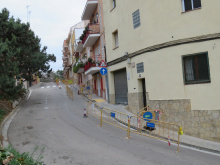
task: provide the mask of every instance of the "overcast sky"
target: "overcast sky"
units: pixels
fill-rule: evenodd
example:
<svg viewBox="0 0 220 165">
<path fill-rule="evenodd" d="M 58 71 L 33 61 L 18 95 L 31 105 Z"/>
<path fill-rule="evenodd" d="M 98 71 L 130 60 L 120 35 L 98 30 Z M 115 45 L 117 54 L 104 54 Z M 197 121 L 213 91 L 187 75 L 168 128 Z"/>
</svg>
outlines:
<svg viewBox="0 0 220 165">
<path fill-rule="evenodd" d="M 62 66 L 62 48 L 63 42 L 68 36 L 69 31 L 71 26 L 76 24 L 81 21 L 81 16 L 85 6 L 86 0 L 0 0 L 0 9 L 6 8 L 10 11 L 10 15 L 20 19 L 23 22 L 27 23 L 27 5 L 30 12 L 31 10 L 30 17 L 30 22 L 31 28 L 40 39 L 41 37 L 41 42 L 42 46 L 48 46 L 47 53 L 53 53 L 57 58 L 57 62 L 50 64 L 54 71 L 59 69 L 63 69 Z"/>
</svg>

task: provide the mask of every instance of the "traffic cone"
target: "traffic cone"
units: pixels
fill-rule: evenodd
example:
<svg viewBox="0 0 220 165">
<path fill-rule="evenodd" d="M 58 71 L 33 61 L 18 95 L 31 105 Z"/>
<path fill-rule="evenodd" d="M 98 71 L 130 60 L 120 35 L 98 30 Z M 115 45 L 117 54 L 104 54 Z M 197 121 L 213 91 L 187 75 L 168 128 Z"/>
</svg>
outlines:
<svg viewBox="0 0 220 165">
<path fill-rule="evenodd" d="M 85 108 L 84 110 L 84 116 L 82 117 L 87 117 L 87 113 Z"/>
<path fill-rule="evenodd" d="M 171 145 L 170 141 L 170 137 L 168 135 L 168 145 L 170 146 Z"/>
</svg>

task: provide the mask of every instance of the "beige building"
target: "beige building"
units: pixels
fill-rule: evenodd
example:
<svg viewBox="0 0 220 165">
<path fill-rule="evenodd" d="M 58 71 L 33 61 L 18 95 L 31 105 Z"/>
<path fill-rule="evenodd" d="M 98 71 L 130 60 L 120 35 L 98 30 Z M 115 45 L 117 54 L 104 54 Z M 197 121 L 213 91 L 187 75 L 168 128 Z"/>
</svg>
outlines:
<svg viewBox="0 0 220 165">
<path fill-rule="evenodd" d="M 208 139 L 216 140 L 220 138 L 220 131 L 219 127 L 220 119 L 220 81 L 219 70 L 220 72 L 220 29 L 219 31 L 220 24 L 219 9 L 220 1 L 198 0 L 177 0 L 169 1 L 159 0 L 155 1 L 139 0 L 135 1 L 131 0 L 108 0 L 103 1 L 104 11 L 105 29 L 109 82 L 109 94 L 111 103 L 127 104 L 129 110 L 135 114 L 142 108 L 147 105 L 152 109 L 163 109 L 166 114 L 166 121 L 177 123 L 182 126 L 187 134 Z"/>
<path fill-rule="evenodd" d="M 79 55 L 78 54 L 75 50 L 75 48 L 74 43 L 77 42 L 78 39 L 88 22 L 89 21 L 83 21 L 71 27 L 66 40 L 64 40 L 63 45 L 63 64 L 65 77 L 68 79 L 78 79 L 78 75 L 75 75 L 73 71 L 73 67 L 76 62 L 77 62 L 76 59 Z"/>
</svg>

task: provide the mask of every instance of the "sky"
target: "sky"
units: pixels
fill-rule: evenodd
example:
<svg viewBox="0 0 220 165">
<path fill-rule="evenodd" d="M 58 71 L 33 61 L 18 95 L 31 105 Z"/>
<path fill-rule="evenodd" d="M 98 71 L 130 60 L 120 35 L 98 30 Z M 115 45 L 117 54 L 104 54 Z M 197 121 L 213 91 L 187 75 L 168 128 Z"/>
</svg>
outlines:
<svg viewBox="0 0 220 165">
<path fill-rule="evenodd" d="M 12 16 L 16 19 L 18 18 L 25 23 L 29 20 L 31 28 L 39 38 L 41 38 L 41 46 L 48 46 L 47 53 L 56 55 L 56 63 L 50 63 L 51 68 L 55 71 L 63 69 L 62 64 L 63 63 L 62 58 L 62 50 L 63 42 L 68 36 L 70 28 L 81 21 L 81 16 L 84 10 L 85 5 L 87 0 L 0 0 L 0 10 L 6 8 L 10 11 L 10 16 Z M 28 17 L 28 11 L 30 12 L 29 17 Z M 26 9 L 29 5 L 28 10 Z"/>
</svg>

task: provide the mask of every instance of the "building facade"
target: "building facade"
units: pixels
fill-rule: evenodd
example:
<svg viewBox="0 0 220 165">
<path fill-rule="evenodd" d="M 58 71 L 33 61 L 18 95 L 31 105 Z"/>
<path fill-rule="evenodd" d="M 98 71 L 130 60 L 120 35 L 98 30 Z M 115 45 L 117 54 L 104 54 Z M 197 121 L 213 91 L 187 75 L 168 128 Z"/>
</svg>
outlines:
<svg viewBox="0 0 220 165">
<path fill-rule="evenodd" d="M 209 0 L 179 0 L 168 2 L 163 0 L 153 1 L 139 0 L 134 2 L 133 0 L 107 0 L 103 2 L 107 59 L 109 80 L 109 98 L 111 103 L 122 104 L 128 105 L 128 110 L 135 114 L 142 108 L 148 105 L 152 109 L 164 109 L 167 122 L 171 122 L 177 123 L 182 126 L 187 134 L 206 139 L 216 140 L 220 138 L 220 104 L 219 100 L 220 96 L 219 89 L 220 91 L 220 78 L 219 74 L 220 68 L 220 46 L 220 35 L 219 30 L 220 24 L 220 20 L 218 7 L 220 2 L 216 1 L 211 3 Z"/>
<path fill-rule="evenodd" d="M 91 90 L 96 94 L 101 97 L 108 100 L 107 95 L 108 97 L 106 88 L 107 84 L 106 78 L 107 77 L 100 74 L 100 64 L 106 60 L 105 57 L 105 38 L 104 34 L 103 13 L 103 9 L 102 0 L 88 0 L 85 5 L 84 11 L 83 11 L 81 20 L 85 21 L 89 21 L 84 31 L 78 42 L 76 47 L 76 51 L 80 53 L 80 59 L 83 63 L 84 67 L 84 71 L 80 70 L 81 74 L 81 78 L 80 83 L 82 83 L 84 87 L 85 86 L 90 87 Z"/>
</svg>

